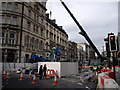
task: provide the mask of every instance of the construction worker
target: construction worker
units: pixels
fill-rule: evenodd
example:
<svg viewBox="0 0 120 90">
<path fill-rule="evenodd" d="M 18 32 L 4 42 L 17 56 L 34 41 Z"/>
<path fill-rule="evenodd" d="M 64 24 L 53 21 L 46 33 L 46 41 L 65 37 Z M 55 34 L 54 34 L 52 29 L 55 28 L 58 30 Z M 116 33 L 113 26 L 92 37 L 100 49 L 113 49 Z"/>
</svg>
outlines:
<svg viewBox="0 0 120 90">
<path fill-rule="evenodd" d="M 46 74 L 47 68 L 45 63 L 43 69 L 43 74 L 44 78 L 46 78 Z"/>
<path fill-rule="evenodd" d="M 43 75 L 43 66 L 41 64 L 39 70 L 39 75 L 40 75 L 39 79 L 42 79 Z"/>
</svg>

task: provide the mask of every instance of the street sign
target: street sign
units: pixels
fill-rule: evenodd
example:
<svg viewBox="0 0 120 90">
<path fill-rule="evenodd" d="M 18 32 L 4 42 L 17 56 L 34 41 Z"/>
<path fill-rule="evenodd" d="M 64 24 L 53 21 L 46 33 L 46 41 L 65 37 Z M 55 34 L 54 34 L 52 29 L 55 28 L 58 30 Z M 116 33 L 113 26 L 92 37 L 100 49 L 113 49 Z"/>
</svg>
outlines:
<svg viewBox="0 0 120 90">
<path fill-rule="evenodd" d="M 46 57 L 49 57 L 50 55 L 49 51 L 48 53 L 47 51 L 45 54 Z"/>
</svg>

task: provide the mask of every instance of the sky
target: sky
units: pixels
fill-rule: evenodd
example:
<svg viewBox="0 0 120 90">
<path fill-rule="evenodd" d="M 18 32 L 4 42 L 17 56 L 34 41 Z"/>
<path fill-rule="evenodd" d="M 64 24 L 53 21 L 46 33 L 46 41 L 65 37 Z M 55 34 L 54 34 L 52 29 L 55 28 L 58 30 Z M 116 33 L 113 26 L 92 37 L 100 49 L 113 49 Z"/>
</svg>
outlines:
<svg viewBox="0 0 120 90">
<path fill-rule="evenodd" d="M 100 52 L 104 51 L 103 50 L 103 46 L 105 46 L 104 39 L 105 38 L 107 37 L 107 34 L 113 32 L 116 36 L 118 33 L 118 0 L 98 0 L 64 0 L 65 3 L 70 10 L 76 18 L 80 24 L 84 29 L 88 35 Z M 69 40 L 73 41 L 77 43 L 83 43 L 87 42 L 83 36 L 79 34 L 80 30 L 71 17 L 66 10 L 62 5 L 60 2 L 60 0 L 48 0 L 46 8 L 47 8 L 47 13 L 50 13 L 50 11 L 52 12 L 51 19 L 56 19 L 56 23 L 60 26 L 63 26 L 63 28 L 67 33 L 69 37 Z"/>
</svg>

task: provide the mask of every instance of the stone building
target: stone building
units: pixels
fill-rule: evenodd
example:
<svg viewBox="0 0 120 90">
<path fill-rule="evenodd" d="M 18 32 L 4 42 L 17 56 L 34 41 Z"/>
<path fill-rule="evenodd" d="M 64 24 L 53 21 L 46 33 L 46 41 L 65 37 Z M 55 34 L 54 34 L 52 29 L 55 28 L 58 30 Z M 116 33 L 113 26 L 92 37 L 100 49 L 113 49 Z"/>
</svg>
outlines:
<svg viewBox="0 0 120 90">
<path fill-rule="evenodd" d="M 78 62 L 85 61 L 94 60 L 95 58 L 95 52 L 92 48 L 91 46 L 86 43 L 78 43 L 77 46 L 78 51 L 77 49 L 78 58 Z"/>
<path fill-rule="evenodd" d="M 50 49 L 50 47 L 57 46 L 65 48 L 67 44 L 68 36 L 64 30 L 56 24 L 54 20 L 50 20 L 46 14 L 46 2 L 23 2 L 25 3 L 19 2 L 3 2 L 1 3 L 0 18 L 0 42 L 1 46 L 0 47 L 2 50 L 2 60 L 5 61 L 5 60 L 8 62 L 29 62 L 29 59 L 32 57 L 30 56 L 36 54 L 34 55 L 43 56 L 44 58 L 47 49 Z"/>
<path fill-rule="evenodd" d="M 66 55 L 68 56 L 67 61 L 74 62 L 76 62 L 78 57 L 77 54 L 77 43 L 70 41 L 68 41 L 68 46 L 67 50 L 68 54 Z"/>
</svg>

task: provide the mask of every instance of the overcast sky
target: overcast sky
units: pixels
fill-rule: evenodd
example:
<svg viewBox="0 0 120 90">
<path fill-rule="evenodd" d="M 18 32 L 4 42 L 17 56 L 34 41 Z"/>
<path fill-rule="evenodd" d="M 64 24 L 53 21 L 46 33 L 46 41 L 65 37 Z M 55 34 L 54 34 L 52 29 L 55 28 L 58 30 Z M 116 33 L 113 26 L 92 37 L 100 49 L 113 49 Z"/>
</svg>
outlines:
<svg viewBox="0 0 120 90">
<path fill-rule="evenodd" d="M 118 32 L 118 4 L 117 0 L 106 0 L 106 2 L 104 2 L 100 0 L 88 0 L 90 1 L 84 0 L 64 0 L 65 3 L 76 18 L 85 30 L 93 42 L 99 50 L 101 53 L 102 49 L 103 51 L 102 46 L 106 45 L 104 43 L 104 38 L 106 38 L 108 33 L 111 32 L 115 33 L 116 36 Z M 49 13 L 51 10 L 52 14 L 51 19 L 56 19 L 56 23 L 60 26 L 63 26 L 63 28 L 67 33 L 69 37 L 69 40 L 73 41 L 77 43 L 87 42 L 82 35 L 79 34 L 80 30 L 79 29 L 64 7 L 62 5 L 59 0 L 48 0 L 47 5 L 47 12 Z"/>
</svg>

